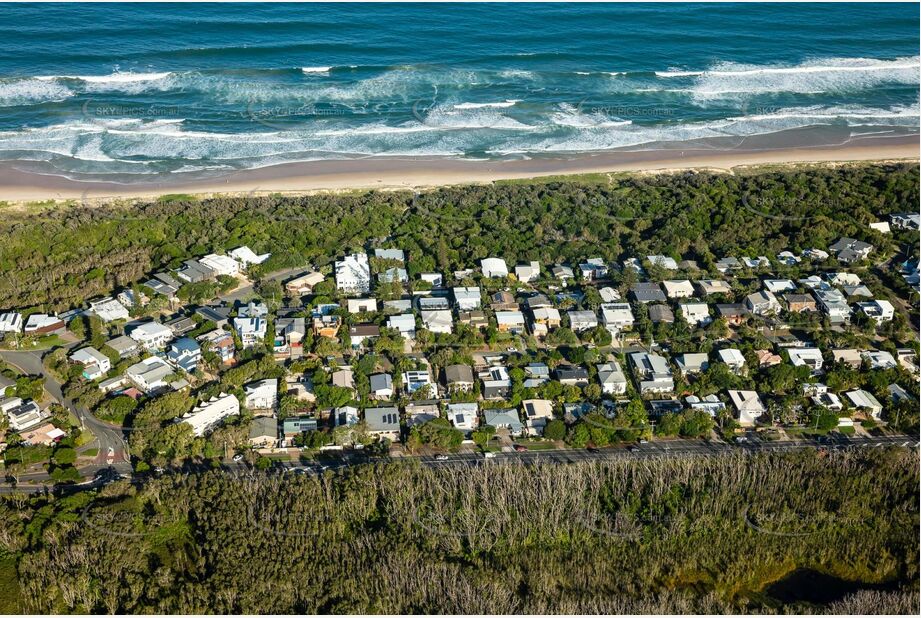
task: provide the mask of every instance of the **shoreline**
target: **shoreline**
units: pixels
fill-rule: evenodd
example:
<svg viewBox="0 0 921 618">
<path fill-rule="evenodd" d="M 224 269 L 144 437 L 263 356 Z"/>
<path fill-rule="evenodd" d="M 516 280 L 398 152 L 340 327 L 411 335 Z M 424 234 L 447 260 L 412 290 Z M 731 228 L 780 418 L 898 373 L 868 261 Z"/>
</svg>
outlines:
<svg viewBox="0 0 921 618">
<path fill-rule="evenodd" d="M 479 160 L 375 157 L 371 158 L 289 163 L 233 172 L 221 177 L 204 179 L 125 183 L 106 181 L 83 181 L 18 169 L 15 162 L 0 165 L 0 200 L 13 205 L 41 201 L 80 201 L 85 204 L 101 204 L 123 199 L 140 200 L 176 193 L 204 197 L 220 195 L 263 195 L 276 193 L 290 195 L 375 189 L 380 190 L 423 190 L 439 187 L 568 176 L 621 173 L 652 174 L 673 173 L 692 170 L 735 173 L 752 167 L 851 164 L 866 162 L 919 161 L 919 135 L 910 136 L 857 138 L 843 145 L 829 145 L 722 149 L 681 147 L 579 154 L 568 158 L 536 158 L 520 160 Z"/>
</svg>

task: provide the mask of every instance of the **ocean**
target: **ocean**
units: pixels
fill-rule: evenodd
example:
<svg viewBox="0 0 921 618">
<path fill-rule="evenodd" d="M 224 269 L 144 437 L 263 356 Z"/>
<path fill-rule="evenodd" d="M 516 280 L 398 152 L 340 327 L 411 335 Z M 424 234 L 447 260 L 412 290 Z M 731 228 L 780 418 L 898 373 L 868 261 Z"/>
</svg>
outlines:
<svg viewBox="0 0 921 618">
<path fill-rule="evenodd" d="M 917 135 L 919 128 L 919 6 L 915 4 L 465 4 L 356 4 L 56 5 L 4 4 L 0 24 L 0 160 L 19 169 L 77 179 L 197 178 L 291 162 L 379 157 L 418 157 L 486 160 L 573 156 L 584 153 L 665 148 L 733 149 L 756 136 L 789 135 L 836 144 L 864 135 Z"/>
</svg>

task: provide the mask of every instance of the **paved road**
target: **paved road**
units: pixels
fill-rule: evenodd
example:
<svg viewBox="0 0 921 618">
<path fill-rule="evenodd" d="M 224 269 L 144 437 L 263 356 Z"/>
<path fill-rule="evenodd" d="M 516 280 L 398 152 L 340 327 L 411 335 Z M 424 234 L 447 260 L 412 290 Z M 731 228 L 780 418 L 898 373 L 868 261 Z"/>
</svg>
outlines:
<svg viewBox="0 0 921 618">
<path fill-rule="evenodd" d="M 74 413 L 77 418 L 95 435 L 99 450 L 96 463 L 100 465 L 108 463 L 110 449 L 114 456 L 113 464 L 118 468 L 129 471 L 131 467 L 128 463 L 128 449 L 121 429 L 101 421 L 92 415 L 85 407 L 76 405 L 76 403 L 65 397 L 62 391 L 62 385 L 53 376 L 46 372 L 42 362 L 42 356 L 45 352 L 13 351 L 0 351 L 0 358 L 27 374 L 43 376 L 45 389 L 56 401 Z"/>
<path fill-rule="evenodd" d="M 251 282 L 225 294 L 220 294 L 216 297 L 222 301 L 232 305 L 237 301 L 245 301 L 253 295 L 254 291 L 254 285 Z M 306 267 L 301 266 L 284 269 L 270 273 L 262 278 L 265 281 L 293 278 L 309 271 Z"/>
</svg>

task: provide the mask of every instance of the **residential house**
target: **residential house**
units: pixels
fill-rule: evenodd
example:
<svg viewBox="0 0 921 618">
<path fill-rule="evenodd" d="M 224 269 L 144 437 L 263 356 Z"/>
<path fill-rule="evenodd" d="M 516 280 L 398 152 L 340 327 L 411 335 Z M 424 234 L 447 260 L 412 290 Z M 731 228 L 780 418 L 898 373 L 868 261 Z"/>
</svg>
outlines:
<svg viewBox="0 0 921 618">
<path fill-rule="evenodd" d="M 497 311 L 495 315 L 499 332 L 506 332 L 514 334 L 523 334 L 525 330 L 525 319 L 521 311 Z"/>
<path fill-rule="evenodd" d="M 355 390 L 353 370 L 349 367 L 346 367 L 333 372 L 330 377 L 332 385 L 341 388 L 346 388 L 354 392 Z"/>
<path fill-rule="evenodd" d="M 471 367 L 465 364 L 450 365 L 444 368 L 444 372 L 445 386 L 449 392 L 471 392 L 474 387 L 474 376 Z"/>
<path fill-rule="evenodd" d="M 174 333 L 170 328 L 157 322 L 146 322 L 135 327 L 127 334 L 147 350 L 155 350 L 163 348 L 166 344 L 174 338 Z"/>
<path fill-rule="evenodd" d="M 687 303 L 685 304 L 680 304 L 679 307 L 685 320 L 692 326 L 703 327 L 709 324 L 713 321 L 709 314 L 709 309 L 706 303 Z"/>
<path fill-rule="evenodd" d="M 408 273 L 405 268 L 397 267 L 390 267 L 378 274 L 378 281 L 381 283 L 398 283 L 402 284 L 408 282 Z"/>
<path fill-rule="evenodd" d="M 277 379 L 265 379 L 244 385 L 245 401 L 245 406 L 251 410 L 270 410 L 275 408 L 278 400 L 278 383 Z"/>
<path fill-rule="evenodd" d="M 513 409 L 488 409 L 484 411 L 484 424 L 500 429 L 506 429 L 513 436 L 519 436 L 524 432 L 524 427 L 520 420 L 517 410 Z"/>
<path fill-rule="evenodd" d="M 282 318 L 280 317 L 276 319 L 274 326 L 275 334 L 273 340 L 273 353 L 278 357 L 296 359 L 301 357 L 303 352 L 303 341 L 306 334 L 306 323 L 304 318 L 300 317 L 290 317 Z"/>
<path fill-rule="evenodd" d="M 815 405 L 834 411 L 840 411 L 844 408 L 840 399 L 836 394 L 829 391 L 826 385 L 819 383 L 802 384 L 803 390 L 803 396 L 810 397 Z"/>
<path fill-rule="evenodd" d="M 404 392 L 411 395 L 422 389 L 427 389 L 429 396 L 435 396 L 437 395 L 428 370 L 412 370 L 403 372 L 402 376 L 403 388 Z"/>
<path fill-rule="evenodd" d="M 605 286 L 598 289 L 599 296 L 601 297 L 603 303 L 615 303 L 621 300 L 621 296 L 619 292 L 615 289 L 611 287 Z"/>
<path fill-rule="evenodd" d="M 714 393 L 701 398 L 693 395 L 686 396 L 685 401 L 689 408 L 693 410 L 702 410 L 708 413 L 710 416 L 715 418 L 717 414 L 725 409 L 725 404 Z"/>
<path fill-rule="evenodd" d="M 729 390 L 728 393 L 737 413 L 737 420 L 742 427 L 753 427 L 757 421 L 767 410 L 762 402 L 758 393 L 754 391 L 734 390 Z"/>
<path fill-rule="evenodd" d="M 434 400 L 430 401 L 412 401 L 405 406 L 406 424 L 408 428 L 423 424 L 436 419 L 440 417 L 440 409 L 437 401 Z"/>
<path fill-rule="evenodd" d="M 718 350 L 717 353 L 720 361 L 727 365 L 732 372 L 740 376 L 744 372 L 745 366 L 745 357 L 739 349 L 732 348 Z"/>
<path fill-rule="evenodd" d="M 489 278 L 503 278 L 508 277 L 509 273 L 506 263 L 502 258 L 485 258 L 481 260 L 481 269 L 484 277 Z"/>
<path fill-rule="evenodd" d="M 23 324 L 21 314 L 16 312 L 8 312 L 6 313 L 0 314 L 0 333 L 5 333 L 9 332 L 14 333 L 18 333 L 22 332 Z"/>
<path fill-rule="evenodd" d="M 195 371 L 201 359 L 202 354 L 200 345 L 193 339 L 185 337 L 177 340 L 170 345 L 167 355 L 168 360 L 188 373 L 191 373 Z"/>
<path fill-rule="evenodd" d="M 583 332 L 598 327 L 598 318 L 593 311 L 585 310 L 567 311 L 567 314 L 571 329 L 576 332 Z"/>
<path fill-rule="evenodd" d="M 872 299 L 874 295 L 872 291 L 867 286 L 862 284 L 856 285 L 843 285 L 841 288 L 847 298 L 851 299 L 859 297 L 871 298 Z"/>
<path fill-rule="evenodd" d="M 419 279 L 430 284 L 433 289 L 438 289 L 443 287 L 444 283 L 444 279 L 441 273 L 419 273 Z"/>
<path fill-rule="evenodd" d="M 199 263 L 211 269 L 215 276 L 224 276 L 237 277 L 240 273 L 240 263 L 236 260 L 229 256 L 213 254 L 209 254 L 200 259 Z"/>
<path fill-rule="evenodd" d="M 575 278 L 574 272 L 572 268 L 566 265 L 556 264 L 551 269 L 551 273 L 553 277 L 559 280 L 565 286 L 567 283 Z"/>
<path fill-rule="evenodd" d="M 197 338 L 199 342 L 206 344 L 211 351 L 217 354 L 222 364 L 227 365 L 234 363 L 235 347 L 233 338 L 231 334 L 222 330 L 215 330 L 202 335 Z"/>
<path fill-rule="evenodd" d="M 294 446 L 296 438 L 305 433 L 316 431 L 318 430 L 318 423 L 316 418 L 307 416 L 300 417 L 292 417 L 284 419 L 282 423 L 282 445 L 286 447 Z M 354 413 L 357 415 L 357 408 Z"/>
<path fill-rule="evenodd" d="M 892 227 L 898 229 L 911 229 L 918 230 L 921 225 L 921 214 L 914 212 L 909 212 L 907 213 L 898 213 L 890 214 L 890 222 Z"/>
<path fill-rule="evenodd" d="M 449 334 L 453 332 L 453 318 L 450 310 L 435 310 L 433 311 L 421 311 L 420 315 L 424 328 L 433 333 Z"/>
<path fill-rule="evenodd" d="M 721 280 L 700 280 L 695 283 L 701 295 L 706 296 L 721 294 L 732 295 L 732 289 L 728 282 Z"/>
<path fill-rule="evenodd" d="M 662 255 L 650 255 L 646 257 L 647 261 L 653 266 L 668 270 L 678 270 L 678 265 L 675 259 Z"/>
<path fill-rule="evenodd" d="M 548 366 L 543 363 L 531 363 L 525 367 L 526 378 L 523 383 L 523 388 L 536 388 L 550 379 L 550 371 Z"/>
<path fill-rule="evenodd" d="M 316 337 L 326 337 L 333 338 L 337 337 L 340 326 L 341 327 L 342 321 L 339 315 L 332 313 L 323 313 L 319 312 L 315 309 L 312 315 L 312 328 L 313 332 Z"/>
<path fill-rule="evenodd" d="M 627 385 L 627 379 L 620 366 L 616 360 L 612 360 L 606 363 L 597 365 L 597 373 L 603 394 L 621 395 L 626 393 Z"/>
<path fill-rule="evenodd" d="M 369 377 L 370 385 L 370 391 L 369 395 L 371 399 L 388 400 L 392 398 L 394 393 L 392 375 L 385 373 L 373 374 Z"/>
<path fill-rule="evenodd" d="M 862 358 L 866 360 L 869 364 L 871 369 L 892 369 L 898 367 L 899 365 L 894 356 L 887 351 L 881 350 L 870 350 L 862 353 Z"/>
<path fill-rule="evenodd" d="M 332 417 L 333 423 L 335 427 L 356 425 L 360 421 L 359 410 L 352 406 L 341 406 L 333 411 Z"/>
<path fill-rule="evenodd" d="M 126 371 L 126 376 L 142 391 L 146 393 L 153 393 L 165 389 L 168 385 L 166 379 L 174 374 L 174 368 L 161 359 L 155 356 L 151 356 L 129 367 Z"/>
<path fill-rule="evenodd" d="M 709 361 L 707 353 L 685 353 L 676 357 L 676 363 L 684 375 L 700 373 L 709 368 Z"/>
<path fill-rule="evenodd" d="M 253 419 L 250 424 L 248 437 L 248 441 L 251 447 L 259 449 L 274 448 L 278 443 L 278 420 L 274 417 L 259 417 Z"/>
<path fill-rule="evenodd" d="M 673 311 L 667 305 L 661 304 L 650 305 L 648 312 L 649 320 L 654 324 L 664 323 L 669 324 L 674 323 L 675 319 Z"/>
<path fill-rule="evenodd" d="M 744 302 L 745 306 L 751 314 L 762 316 L 775 314 L 780 312 L 781 307 L 776 297 L 772 292 L 765 290 L 761 290 L 747 296 Z"/>
<path fill-rule="evenodd" d="M 716 269 L 723 274 L 743 269 L 742 263 L 735 257 L 728 256 L 720 259 L 715 264 Z"/>
<path fill-rule="evenodd" d="M 476 329 L 483 329 L 488 327 L 489 321 L 484 312 L 480 310 L 476 310 L 472 311 L 464 311 L 458 312 L 458 322 Z"/>
<path fill-rule="evenodd" d="M 18 433 L 35 426 L 42 421 L 51 415 L 45 411 L 41 410 L 40 406 L 33 400 L 23 400 L 18 397 L 7 397 L 0 400 L 0 412 L 4 413 L 7 417 L 9 422 L 9 428 Z"/>
<path fill-rule="evenodd" d="M 809 294 L 786 294 L 782 297 L 787 304 L 788 311 L 792 313 L 813 312 L 817 310 L 816 300 Z"/>
<path fill-rule="evenodd" d="M 846 365 L 856 369 L 861 367 L 862 363 L 862 359 L 861 352 L 856 349 L 837 349 L 832 351 L 833 362 Z"/>
<path fill-rule="evenodd" d="M 660 287 L 658 283 L 652 282 L 637 282 L 631 288 L 631 295 L 635 302 L 641 303 L 658 302 L 664 302 L 668 299 Z"/>
<path fill-rule="evenodd" d="M 50 423 L 43 424 L 20 432 L 20 436 L 24 445 L 33 446 L 38 445 L 51 446 L 57 443 L 68 434 Z"/>
<path fill-rule="evenodd" d="M 605 303 L 600 306 L 602 325 L 613 334 L 615 334 L 633 327 L 635 319 L 630 306 L 628 303 Z"/>
<path fill-rule="evenodd" d="M 416 322 L 415 317 L 412 313 L 390 316 L 387 321 L 387 327 L 395 330 L 402 336 L 411 339 L 415 337 Z"/>
<path fill-rule="evenodd" d="M 497 291 L 490 296 L 490 308 L 496 311 L 509 311 L 518 310 L 519 306 L 512 294 L 506 291 Z"/>
<path fill-rule="evenodd" d="M 215 271 L 210 267 L 195 259 L 189 259 L 184 262 L 182 267 L 176 272 L 176 276 L 181 280 L 187 283 L 197 283 L 214 279 L 216 275 Z"/>
<path fill-rule="evenodd" d="M 375 257 L 384 260 L 389 260 L 402 263 L 405 262 L 405 254 L 403 250 L 399 249 L 375 249 L 374 251 Z"/>
<path fill-rule="evenodd" d="M 89 312 L 94 314 L 106 323 L 118 320 L 128 319 L 130 316 L 129 311 L 118 301 L 109 297 L 89 302 Z"/>
<path fill-rule="evenodd" d="M 586 386 L 589 382 L 589 378 L 587 370 L 583 367 L 570 365 L 559 365 L 554 372 L 557 380 L 563 385 Z"/>
<path fill-rule="evenodd" d="M 399 410 L 395 407 L 390 406 L 388 407 L 382 407 L 366 408 L 364 412 L 365 416 L 365 420 L 369 433 L 381 439 L 387 439 L 393 442 L 399 440 L 400 433 Z"/>
<path fill-rule="evenodd" d="M 759 256 L 755 258 L 745 257 L 741 258 L 744 266 L 750 269 L 768 268 L 770 267 L 770 263 L 769 259 L 765 256 Z"/>
<path fill-rule="evenodd" d="M 376 312 L 378 309 L 377 299 L 373 298 L 349 298 L 347 301 L 347 311 L 351 314 Z"/>
<path fill-rule="evenodd" d="M 197 307 L 194 313 L 205 321 L 213 323 L 216 328 L 222 328 L 229 323 L 229 316 L 232 308 L 224 306 L 207 306 L 203 307 Z"/>
<path fill-rule="evenodd" d="M 349 327 L 349 335 L 351 342 L 352 348 L 359 348 L 366 341 L 380 336 L 380 329 L 377 325 L 371 324 L 360 324 Z"/>
<path fill-rule="evenodd" d="M 511 381 L 507 369 L 501 365 L 488 368 L 483 378 L 483 383 L 482 396 L 486 399 L 505 399 L 510 395 L 511 389 Z"/>
<path fill-rule="evenodd" d="M 234 328 L 239 338 L 244 349 L 249 349 L 265 341 L 267 328 L 267 321 L 263 318 L 244 318 L 238 317 L 233 319 Z"/>
<path fill-rule="evenodd" d="M 608 273 L 608 269 L 602 258 L 591 258 L 582 263 L 578 266 L 581 278 L 586 281 L 595 281 L 607 277 Z"/>
<path fill-rule="evenodd" d="M 419 296 L 416 300 L 416 305 L 420 311 L 450 310 L 450 302 L 446 297 L 438 296 Z"/>
<path fill-rule="evenodd" d="M 745 305 L 736 303 L 737 304 L 716 304 L 716 311 L 718 319 L 723 319 L 729 325 L 733 325 L 737 326 L 742 324 L 745 320 L 749 313 Z"/>
<path fill-rule="evenodd" d="M 471 311 L 481 308 L 481 292 L 479 287 L 454 287 L 452 291 L 455 301 L 455 305 L 458 311 Z"/>
<path fill-rule="evenodd" d="M 529 297 L 524 301 L 529 310 L 533 311 L 537 309 L 548 308 L 553 308 L 553 304 L 547 296 L 541 293 L 537 293 Z"/>
<path fill-rule="evenodd" d="M 782 363 L 782 358 L 769 350 L 756 350 L 755 354 L 758 359 L 759 367 L 769 367 Z"/>
<path fill-rule="evenodd" d="M 122 335 L 107 341 L 106 346 L 113 350 L 122 359 L 131 357 L 140 350 L 140 345 L 133 339 L 125 335 Z"/>
<path fill-rule="evenodd" d="M 541 399 L 522 400 L 522 406 L 524 413 L 527 430 L 530 435 L 542 435 L 547 423 L 553 419 L 553 402 L 549 400 Z"/>
<path fill-rule="evenodd" d="M 879 419 L 883 409 L 882 405 L 872 394 L 865 390 L 861 389 L 845 392 L 846 396 L 857 409 L 868 412 L 875 419 Z"/>
<path fill-rule="evenodd" d="M 190 425 L 195 436 L 200 437 L 204 435 L 219 424 L 225 419 L 231 416 L 239 415 L 240 407 L 238 399 L 232 394 L 221 393 L 221 394 L 197 405 L 192 411 L 181 417 L 181 421 Z"/>
<path fill-rule="evenodd" d="M 198 327 L 198 323 L 190 317 L 178 316 L 162 323 L 170 329 L 175 337 L 180 337 L 194 330 Z"/>
<path fill-rule="evenodd" d="M 322 273 L 316 272 L 309 272 L 290 280 L 285 283 L 285 291 L 290 296 L 299 296 L 307 294 L 311 294 L 315 286 L 324 281 L 325 277 Z"/>
<path fill-rule="evenodd" d="M 668 298 L 687 298 L 694 295 L 694 288 L 690 281 L 685 279 L 686 280 L 667 280 L 662 282 L 662 285 Z"/>
<path fill-rule="evenodd" d="M 778 252 L 777 257 L 777 261 L 781 264 L 785 266 L 794 266 L 801 262 L 801 258 L 795 255 L 788 250 Z"/>
<path fill-rule="evenodd" d="M 85 379 L 90 380 L 95 380 L 104 376 L 111 368 L 111 362 L 109 358 L 93 347 L 84 347 L 74 353 L 70 356 L 70 360 L 82 364 L 84 367 L 82 374 Z"/>
<path fill-rule="evenodd" d="M 827 316 L 832 324 L 836 324 L 849 323 L 851 313 L 844 296 L 839 290 L 833 289 L 815 290 L 814 293 L 819 305 Z"/>
<path fill-rule="evenodd" d="M 640 394 L 671 392 L 675 389 L 671 370 L 667 360 L 663 357 L 655 354 L 643 352 L 630 353 L 630 358 L 637 376 L 640 382 Z"/>
<path fill-rule="evenodd" d="M 805 348 L 791 348 L 787 350 L 790 360 L 794 367 L 807 366 L 813 375 L 820 373 L 823 365 L 823 357 L 821 352 L 818 348 L 810 347 Z"/>
<path fill-rule="evenodd" d="M 515 268 L 515 275 L 518 280 L 523 283 L 529 283 L 538 279 L 540 275 L 540 263 L 536 261 L 532 261 L 526 265 L 517 265 Z"/>
<path fill-rule="evenodd" d="M 776 295 L 783 292 L 795 291 L 797 286 L 792 280 L 786 279 L 766 279 L 762 282 L 764 289 Z"/>
<path fill-rule="evenodd" d="M 856 304 L 864 314 L 878 325 L 892 320 L 894 316 L 894 307 L 888 300 L 873 300 L 866 302 L 860 302 Z"/>
<path fill-rule="evenodd" d="M 260 264 L 267 260 L 271 254 L 269 253 L 261 254 L 257 254 L 247 246 L 244 245 L 231 250 L 228 255 L 245 267 L 254 264 Z"/>
<path fill-rule="evenodd" d="M 558 328 L 561 324 L 561 317 L 559 312 L 556 308 L 550 307 L 532 309 L 532 320 L 531 329 L 535 336 L 541 337 L 546 335 L 551 329 Z"/>
<path fill-rule="evenodd" d="M 873 249 L 873 245 L 851 238 L 843 237 L 828 248 L 837 254 L 837 258 L 840 262 L 848 264 L 856 262 L 867 258 L 870 253 Z"/>
<path fill-rule="evenodd" d="M 27 317 L 23 330 L 24 334 L 29 335 L 40 335 L 47 334 L 63 330 L 66 326 L 63 320 L 54 315 L 42 314 L 32 314 Z"/>
<path fill-rule="evenodd" d="M 479 426 L 478 411 L 478 405 L 475 403 L 452 403 L 447 405 L 447 416 L 456 429 L 464 433 L 465 437 L 469 437 Z"/>
<path fill-rule="evenodd" d="M 337 290 L 344 294 L 368 294 L 371 282 L 369 261 L 366 253 L 354 253 L 346 256 L 341 260 L 335 262 L 335 275 Z"/>
</svg>

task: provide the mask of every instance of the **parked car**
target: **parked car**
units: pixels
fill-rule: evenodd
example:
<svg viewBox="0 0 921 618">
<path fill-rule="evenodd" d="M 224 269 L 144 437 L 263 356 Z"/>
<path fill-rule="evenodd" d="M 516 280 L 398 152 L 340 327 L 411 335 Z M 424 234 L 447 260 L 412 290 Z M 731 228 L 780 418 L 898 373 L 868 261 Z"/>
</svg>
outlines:
<svg viewBox="0 0 921 618">
<path fill-rule="evenodd" d="M 445 461 L 449 459 L 447 455 L 441 454 L 438 455 L 434 458 L 439 461 Z"/>
<path fill-rule="evenodd" d="M 517 444 L 513 447 L 516 452 L 524 452 L 528 450 L 524 445 Z"/>
<path fill-rule="evenodd" d="M 241 462 L 244 458 L 243 455 L 238 453 L 239 454 L 234 455 L 232 459 L 233 461 L 237 463 Z"/>
<path fill-rule="evenodd" d="M 485 459 L 495 458 L 496 456 L 494 452 L 487 452 L 483 454 Z"/>
</svg>

